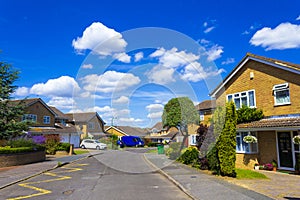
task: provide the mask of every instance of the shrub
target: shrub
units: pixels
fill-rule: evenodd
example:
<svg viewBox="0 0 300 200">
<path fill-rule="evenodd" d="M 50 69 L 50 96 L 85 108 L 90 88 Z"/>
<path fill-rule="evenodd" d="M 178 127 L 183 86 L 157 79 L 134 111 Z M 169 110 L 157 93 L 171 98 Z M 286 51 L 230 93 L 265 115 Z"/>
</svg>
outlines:
<svg viewBox="0 0 300 200">
<path fill-rule="evenodd" d="M 38 136 L 32 136 L 32 140 L 37 144 L 45 144 L 45 142 L 46 138 L 42 135 Z"/>
<path fill-rule="evenodd" d="M 9 146 L 5 146 L 7 147 L 0 147 L 0 154 L 12 154 L 17 153 L 30 152 L 34 151 L 33 148 L 34 147 L 22 147 L 12 148 Z"/>
<path fill-rule="evenodd" d="M 237 122 L 238 124 L 243 123 L 251 122 L 253 121 L 257 121 L 263 118 L 264 116 L 263 111 L 259 109 L 253 108 L 251 108 L 243 104 L 241 108 L 237 110 Z"/>
<path fill-rule="evenodd" d="M 11 140 L 7 142 L 7 146 L 11 146 L 12 148 L 25 147 L 32 147 L 36 146 L 36 143 L 31 139 L 25 139 L 21 138 L 23 139 L 17 139 Z"/>
<path fill-rule="evenodd" d="M 171 159 L 173 160 L 177 159 L 180 155 L 181 149 L 180 150 L 181 146 L 181 143 L 179 142 L 173 142 L 175 143 L 170 143 L 169 147 L 166 151 L 166 155 Z"/>
<path fill-rule="evenodd" d="M 60 143 L 60 139 L 59 135 L 46 135 L 45 145 L 46 151 L 47 154 L 54 155 L 58 146 Z"/>
<path fill-rule="evenodd" d="M 207 155 L 208 167 L 209 170 L 213 171 L 214 174 L 220 175 L 220 164 L 219 162 L 217 149 L 215 145 L 209 150 L 209 151 Z"/>
<path fill-rule="evenodd" d="M 56 149 L 56 151 L 64 151 L 69 152 L 70 150 L 70 144 L 68 143 L 59 143 L 59 144 Z"/>
<path fill-rule="evenodd" d="M 189 148 L 185 149 L 183 154 L 181 155 L 180 156 L 177 160 L 178 161 L 183 163 L 184 164 L 190 165 L 191 164 L 196 164 L 198 161 L 199 155 L 199 151 L 194 147 L 187 147 Z"/>
</svg>

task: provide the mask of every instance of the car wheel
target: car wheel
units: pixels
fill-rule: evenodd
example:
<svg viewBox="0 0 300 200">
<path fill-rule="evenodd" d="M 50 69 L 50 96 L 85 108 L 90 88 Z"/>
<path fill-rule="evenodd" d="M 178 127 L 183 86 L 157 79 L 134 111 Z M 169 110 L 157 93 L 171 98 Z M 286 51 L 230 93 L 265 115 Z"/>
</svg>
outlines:
<svg viewBox="0 0 300 200">
<path fill-rule="evenodd" d="M 85 146 L 83 145 L 80 147 L 83 149 L 85 149 Z"/>
<path fill-rule="evenodd" d="M 98 146 L 96 146 L 96 150 L 100 150 L 100 147 Z"/>
</svg>

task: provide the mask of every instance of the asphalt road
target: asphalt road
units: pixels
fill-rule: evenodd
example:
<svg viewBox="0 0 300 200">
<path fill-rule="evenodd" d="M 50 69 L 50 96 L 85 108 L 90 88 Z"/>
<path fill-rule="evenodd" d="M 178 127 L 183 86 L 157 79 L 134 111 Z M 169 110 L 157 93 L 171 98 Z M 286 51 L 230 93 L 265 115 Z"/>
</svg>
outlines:
<svg viewBox="0 0 300 200">
<path fill-rule="evenodd" d="M 128 151 L 106 151 L 105 153 L 76 162 L 48 172 L 4 189 L 0 193 L 0 199 L 34 199 L 65 199 L 80 200 L 85 199 L 96 200 L 100 199 L 111 200 L 117 200 L 128 199 L 136 200 L 147 199 L 151 200 L 170 199 L 174 200 L 179 199 L 188 199 L 190 198 L 168 180 L 151 168 L 143 158 L 143 154 L 139 153 L 135 153 Z"/>
</svg>

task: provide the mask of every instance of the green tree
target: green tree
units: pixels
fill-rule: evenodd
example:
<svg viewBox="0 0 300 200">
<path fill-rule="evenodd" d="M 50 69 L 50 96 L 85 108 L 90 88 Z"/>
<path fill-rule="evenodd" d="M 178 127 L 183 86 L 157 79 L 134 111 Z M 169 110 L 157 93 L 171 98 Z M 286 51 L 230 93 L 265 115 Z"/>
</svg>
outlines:
<svg viewBox="0 0 300 200">
<path fill-rule="evenodd" d="M 236 108 L 233 102 L 232 101 L 227 103 L 226 102 L 225 122 L 224 126 L 220 135 L 217 141 L 216 146 L 218 153 L 218 157 L 220 164 L 220 171 L 221 175 L 227 176 L 236 177 L 235 167 L 236 155 L 236 127 L 237 121 Z"/>
<path fill-rule="evenodd" d="M 13 69 L 11 65 L 4 62 L 0 62 L 0 139 L 7 139 L 15 137 L 22 134 L 24 130 L 27 131 L 29 127 L 27 122 L 21 122 L 20 120 L 23 114 L 24 114 L 24 110 L 25 106 L 23 101 L 19 101 L 17 102 L 11 101 L 11 97 L 12 93 L 14 93 L 17 88 L 14 83 L 19 77 L 19 71 Z"/>
<path fill-rule="evenodd" d="M 179 98 L 174 98 L 168 101 L 168 102 L 164 107 L 163 115 L 162 116 L 162 122 L 164 127 L 176 127 L 183 136 L 183 141 L 181 150 L 183 146 L 188 137 L 188 125 L 191 124 L 199 124 L 199 120 L 200 118 L 198 113 L 192 101 L 187 97 L 177 97 Z"/>
<path fill-rule="evenodd" d="M 238 124 L 243 123 L 251 122 L 253 121 L 257 121 L 263 118 L 264 116 L 263 111 L 261 109 L 251 108 L 243 104 L 241 108 L 237 110 L 237 122 Z"/>
</svg>

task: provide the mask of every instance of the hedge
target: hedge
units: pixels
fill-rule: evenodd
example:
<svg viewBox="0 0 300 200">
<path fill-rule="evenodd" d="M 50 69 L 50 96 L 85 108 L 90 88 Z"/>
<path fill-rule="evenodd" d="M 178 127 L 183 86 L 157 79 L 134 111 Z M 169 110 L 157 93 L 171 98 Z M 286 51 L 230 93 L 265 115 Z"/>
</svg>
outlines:
<svg viewBox="0 0 300 200">
<path fill-rule="evenodd" d="M 8 146 L 6 147 L 0 147 L 0 154 L 9 154 L 20 153 L 27 152 L 31 152 L 35 151 L 33 147 L 22 147 L 12 148 Z"/>
</svg>

